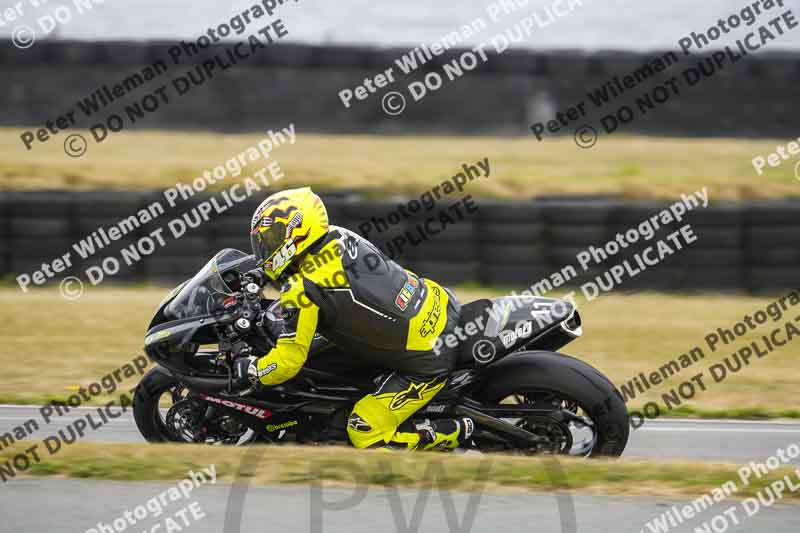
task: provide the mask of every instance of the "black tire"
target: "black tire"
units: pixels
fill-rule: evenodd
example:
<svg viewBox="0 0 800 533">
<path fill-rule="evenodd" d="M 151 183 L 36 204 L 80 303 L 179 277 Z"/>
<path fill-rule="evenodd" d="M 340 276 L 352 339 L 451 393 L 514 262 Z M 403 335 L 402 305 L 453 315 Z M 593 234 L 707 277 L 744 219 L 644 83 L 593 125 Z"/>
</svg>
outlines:
<svg viewBox="0 0 800 533">
<path fill-rule="evenodd" d="M 628 440 L 630 428 L 627 410 L 621 395 L 614 385 L 600 372 L 586 363 L 572 357 L 552 352 L 524 352 L 509 356 L 495 364 L 480 395 L 483 402 L 495 403 L 514 394 L 525 392 L 550 392 L 561 398 L 573 400 L 587 413 L 597 427 L 597 441 L 589 456 L 593 457 L 604 456 L 616 457 L 622 455 Z"/>
<path fill-rule="evenodd" d="M 492 244 L 484 246 L 484 252 L 483 257 L 491 258 L 510 266 L 519 266 L 523 265 L 528 267 L 541 266 L 547 267 L 548 249 L 540 245 L 502 245 Z"/>
<path fill-rule="evenodd" d="M 539 222 L 509 222 L 503 223 L 493 222 L 489 222 L 481 228 L 482 232 L 482 241 L 486 243 L 490 243 L 494 245 L 525 245 L 534 246 L 542 243 L 547 237 L 547 231 L 545 225 Z"/>
<path fill-rule="evenodd" d="M 591 245 L 598 247 L 603 245 L 610 238 L 607 227 L 598 225 L 590 225 L 580 226 L 557 223 L 550 228 L 550 236 L 551 242 L 557 243 L 561 246 L 572 246 L 587 247 Z"/>
<path fill-rule="evenodd" d="M 527 288 L 533 284 L 538 283 L 552 274 L 552 271 L 545 267 L 538 265 L 529 266 L 489 264 L 483 268 L 483 276 L 481 281 L 486 285 L 493 286 Z"/>
<path fill-rule="evenodd" d="M 162 394 L 177 383 L 174 378 L 158 367 L 154 367 L 145 374 L 136 389 L 133 408 L 134 419 L 141 434 L 148 442 L 156 443 L 163 442 L 173 442 L 177 441 L 167 430 L 160 418 L 158 411 L 158 403 Z"/>
<path fill-rule="evenodd" d="M 747 236 L 750 247 L 757 250 L 763 248 L 771 249 L 778 248 L 795 248 L 797 239 L 800 234 L 800 226 L 783 224 L 779 226 L 752 226 L 747 229 Z"/>
<path fill-rule="evenodd" d="M 458 262 L 430 261 L 413 261 L 408 268 L 418 275 L 446 285 L 451 285 L 469 283 L 478 281 L 479 277 L 479 271 L 477 262 L 462 261 Z"/>
</svg>

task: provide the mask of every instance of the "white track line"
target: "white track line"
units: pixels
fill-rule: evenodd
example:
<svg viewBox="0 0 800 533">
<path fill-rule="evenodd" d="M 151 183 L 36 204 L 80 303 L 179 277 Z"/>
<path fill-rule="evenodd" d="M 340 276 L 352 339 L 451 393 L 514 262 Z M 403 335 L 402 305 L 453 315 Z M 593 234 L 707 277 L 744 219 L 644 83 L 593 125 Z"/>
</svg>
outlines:
<svg viewBox="0 0 800 533">
<path fill-rule="evenodd" d="M 732 424 L 773 425 L 779 424 L 800 426 L 800 422 L 795 419 L 783 418 L 777 418 L 769 420 L 724 419 L 692 419 L 670 418 L 666 418 L 651 420 L 645 419 L 645 425 L 653 423 L 658 424 L 727 424 Z"/>
<path fill-rule="evenodd" d="M 26 405 L 4 404 L 0 404 L 0 409 L 4 408 L 17 409 L 33 409 L 38 410 L 46 406 L 38 405 Z M 94 409 L 95 410 L 98 408 L 103 407 L 103 404 L 93 406 L 79 406 L 77 407 L 67 406 L 69 410 L 82 410 L 80 409 L 90 410 Z"/>
<path fill-rule="evenodd" d="M 9 420 L 20 420 L 24 421 L 31 420 L 31 417 L 0 417 L 0 421 Z M 51 419 L 48 424 L 57 422 L 64 418 L 69 418 L 68 422 L 73 419 L 82 418 L 80 417 L 69 417 L 65 415 L 64 417 L 60 417 L 57 419 Z M 127 423 L 131 420 L 109 419 L 108 422 L 117 422 L 115 423 L 123 422 Z"/>
</svg>

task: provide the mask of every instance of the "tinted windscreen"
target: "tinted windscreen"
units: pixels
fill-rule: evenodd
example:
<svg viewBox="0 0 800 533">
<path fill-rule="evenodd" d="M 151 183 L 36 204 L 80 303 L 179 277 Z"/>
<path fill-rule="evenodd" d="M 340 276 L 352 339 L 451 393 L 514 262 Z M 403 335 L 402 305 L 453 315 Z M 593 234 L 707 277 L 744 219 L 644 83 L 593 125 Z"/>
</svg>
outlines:
<svg viewBox="0 0 800 533">
<path fill-rule="evenodd" d="M 243 273 L 255 267 L 255 261 L 253 257 L 238 250 L 230 249 L 225 249 L 216 254 L 203 268 L 180 289 L 178 293 L 164 310 L 164 315 L 170 319 L 178 319 L 211 315 L 219 313 L 226 298 L 239 290 L 238 277 L 230 274 L 235 271 Z"/>
</svg>

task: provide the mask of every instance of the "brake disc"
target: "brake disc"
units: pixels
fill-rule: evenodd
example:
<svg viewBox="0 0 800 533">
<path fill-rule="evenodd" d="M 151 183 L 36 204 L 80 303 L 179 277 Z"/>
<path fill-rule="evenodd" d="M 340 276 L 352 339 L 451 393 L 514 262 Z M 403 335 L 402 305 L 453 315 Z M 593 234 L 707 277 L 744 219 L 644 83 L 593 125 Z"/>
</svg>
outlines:
<svg viewBox="0 0 800 533">
<path fill-rule="evenodd" d="M 190 399 L 184 399 L 177 402 L 171 406 L 165 418 L 165 424 L 167 428 L 171 433 L 173 437 L 180 441 L 193 443 L 204 440 L 201 432 L 203 416 L 205 408 L 200 402 Z"/>
<path fill-rule="evenodd" d="M 552 418 L 544 416 L 528 416 L 518 421 L 516 425 L 534 434 L 547 439 L 549 444 L 542 444 L 537 446 L 539 452 L 558 454 L 563 454 L 568 452 L 572 448 L 573 442 L 572 434 L 568 427 Z"/>
</svg>

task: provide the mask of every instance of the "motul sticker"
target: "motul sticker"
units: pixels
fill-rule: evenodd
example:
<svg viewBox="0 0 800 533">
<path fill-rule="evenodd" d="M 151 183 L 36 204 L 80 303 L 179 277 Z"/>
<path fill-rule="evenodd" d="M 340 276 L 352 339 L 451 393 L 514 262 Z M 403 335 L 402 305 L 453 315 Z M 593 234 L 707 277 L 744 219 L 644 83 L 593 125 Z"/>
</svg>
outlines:
<svg viewBox="0 0 800 533">
<path fill-rule="evenodd" d="M 217 398 L 212 396 L 200 395 L 202 399 L 214 403 L 237 410 L 246 414 L 257 417 L 262 419 L 266 419 L 272 417 L 272 412 L 261 408 L 229 400 Z"/>
</svg>

